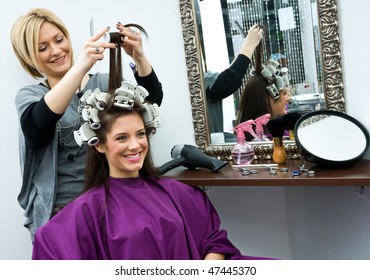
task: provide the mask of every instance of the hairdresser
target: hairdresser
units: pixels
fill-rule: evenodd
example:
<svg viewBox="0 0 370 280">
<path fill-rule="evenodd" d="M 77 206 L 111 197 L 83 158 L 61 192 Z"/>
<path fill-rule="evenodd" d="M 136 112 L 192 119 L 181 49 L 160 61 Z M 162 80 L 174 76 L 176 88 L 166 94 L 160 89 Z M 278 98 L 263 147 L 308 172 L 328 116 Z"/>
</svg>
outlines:
<svg viewBox="0 0 370 280">
<path fill-rule="evenodd" d="M 25 211 L 26 220 L 25 226 L 30 231 L 32 241 L 36 229 L 47 222 L 56 212 L 79 194 L 83 188 L 85 160 L 87 151 L 86 146 L 79 146 L 74 139 L 74 132 L 81 126 L 81 118 L 78 110 L 80 98 L 85 91 L 98 88 L 102 91 L 106 91 L 108 87 L 108 74 L 96 73 L 91 75 L 89 72 L 94 64 L 104 59 L 105 49 L 115 49 L 117 44 L 106 42 L 100 38 L 111 29 L 107 27 L 87 40 L 78 59 L 74 62 L 72 46 L 69 33 L 61 19 L 48 9 L 36 8 L 19 17 L 14 24 L 11 31 L 11 41 L 16 55 L 24 69 L 34 78 L 39 79 L 38 83 L 21 88 L 16 95 L 15 102 L 20 121 L 20 131 L 19 135 L 21 172 L 23 177 L 22 186 L 18 199 L 21 206 Z M 123 50 L 132 58 L 136 65 L 135 77 L 139 85 L 145 86 L 149 93 L 148 101 L 160 105 L 163 97 L 162 87 L 143 50 L 141 33 L 126 27 L 118 22 L 115 31 L 122 35 Z"/>
<path fill-rule="evenodd" d="M 262 50 L 262 41 L 256 49 L 255 59 L 256 58 L 254 73 L 249 79 L 242 93 L 239 103 L 239 109 L 237 119 L 237 124 L 241 123 L 248 120 L 257 118 L 268 113 L 270 114 L 270 119 L 280 118 L 287 114 L 287 106 L 290 100 L 291 95 L 288 76 L 287 68 L 280 65 L 278 61 L 269 61 L 263 66 L 262 59 L 263 55 Z M 246 133 L 246 137 L 247 141 L 251 141 L 253 137 L 248 133 Z M 268 130 L 264 133 L 268 136 Z"/>
<path fill-rule="evenodd" d="M 262 28 L 256 24 L 249 29 L 237 56 L 229 67 L 220 73 L 206 72 L 204 75 L 204 80 L 208 105 L 209 127 L 211 133 L 224 131 L 223 124 L 223 117 L 222 100 L 237 91 L 241 86 L 244 78 L 251 63 L 251 59 L 255 49 L 262 38 L 263 34 L 263 28 Z"/>
</svg>

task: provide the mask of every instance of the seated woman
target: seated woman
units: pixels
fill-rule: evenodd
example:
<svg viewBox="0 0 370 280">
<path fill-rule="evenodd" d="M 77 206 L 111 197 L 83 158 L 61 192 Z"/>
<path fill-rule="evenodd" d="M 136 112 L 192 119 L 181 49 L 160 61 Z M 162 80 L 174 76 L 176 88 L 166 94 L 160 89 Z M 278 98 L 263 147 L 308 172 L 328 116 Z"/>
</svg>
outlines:
<svg viewBox="0 0 370 280">
<path fill-rule="evenodd" d="M 287 106 L 290 100 L 290 92 L 287 68 L 279 68 L 279 63 L 275 61 L 269 61 L 266 66 L 262 66 L 262 44 L 260 43 L 256 50 L 256 63 L 254 73 L 254 75 L 250 77 L 243 91 L 240 99 L 237 123 L 238 124 L 251 119 L 255 120 L 256 118 L 269 113 L 271 119 L 282 117 L 287 114 Z M 253 137 L 248 133 L 246 133 L 246 140 L 251 141 Z M 269 135 L 266 130 L 266 135 Z"/>
<path fill-rule="evenodd" d="M 151 157 L 150 146 L 148 138 L 161 123 L 157 106 L 143 102 L 142 89 L 135 91 L 135 97 L 126 98 L 124 88 L 113 93 L 106 107 L 98 112 L 99 128 L 95 130 L 88 129 L 83 132 L 95 138 L 95 142 L 89 142 L 84 190 L 80 196 L 65 207 L 36 232 L 32 259 L 65 259 L 74 260 L 79 259 L 150 260 L 184 259 L 188 260 L 211 259 L 266 259 L 262 257 L 243 256 L 228 238 L 225 230 L 220 229 L 220 220 L 218 214 L 205 193 L 199 188 L 189 186 L 172 179 L 158 177 Z"/>
</svg>

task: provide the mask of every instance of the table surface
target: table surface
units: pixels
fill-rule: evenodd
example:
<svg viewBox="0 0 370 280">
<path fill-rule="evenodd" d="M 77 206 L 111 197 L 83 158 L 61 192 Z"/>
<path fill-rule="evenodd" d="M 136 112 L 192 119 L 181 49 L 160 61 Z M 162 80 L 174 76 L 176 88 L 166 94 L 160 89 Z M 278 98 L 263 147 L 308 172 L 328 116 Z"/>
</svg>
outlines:
<svg viewBox="0 0 370 280">
<path fill-rule="evenodd" d="M 286 162 L 286 164 L 278 165 L 279 168 L 288 168 L 288 172 L 283 172 L 277 169 L 274 176 L 267 167 L 255 167 L 247 168 L 258 170 L 257 174 L 242 175 L 240 168 L 234 168 L 231 162 L 218 171 L 214 172 L 208 169 L 204 168 L 189 169 L 182 166 L 177 167 L 164 174 L 163 177 L 173 178 L 193 186 L 285 186 L 370 186 L 370 160 L 363 159 L 349 167 L 334 169 L 325 169 L 319 168 L 315 165 L 302 159 L 291 159 Z M 307 171 L 303 171 L 299 176 L 294 176 L 291 172 L 299 170 L 304 163 L 305 169 L 314 171 L 314 176 L 309 176 Z M 267 161 L 254 161 L 253 164 L 270 164 L 273 162 Z"/>
</svg>

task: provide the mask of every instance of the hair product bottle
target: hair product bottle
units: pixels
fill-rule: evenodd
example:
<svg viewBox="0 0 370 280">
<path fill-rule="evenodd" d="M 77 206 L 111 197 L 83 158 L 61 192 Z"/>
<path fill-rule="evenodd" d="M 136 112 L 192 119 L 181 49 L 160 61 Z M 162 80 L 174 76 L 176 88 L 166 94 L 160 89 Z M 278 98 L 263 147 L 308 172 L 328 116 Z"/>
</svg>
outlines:
<svg viewBox="0 0 370 280">
<path fill-rule="evenodd" d="M 231 152 L 231 156 L 234 163 L 238 165 L 246 165 L 251 163 L 255 156 L 254 147 L 247 142 L 245 138 L 245 132 L 249 132 L 253 137 L 257 137 L 253 130 L 252 124 L 254 124 L 254 120 L 248 120 L 236 126 L 235 125 L 234 131 L 236 131 L 237 135 L 237 144 L 232 147 Z"/>
<path fill-rule="evenodd" d="M 265 114 L 259 117 L 254 120 L 255 126 L 255 132 L 257 136 L 251 141 L 270 141 L 264 133 L 264 130 L 263 125 L 267 125 L 266 124 L 270 119 L 270 114 Z"/>
</svg>

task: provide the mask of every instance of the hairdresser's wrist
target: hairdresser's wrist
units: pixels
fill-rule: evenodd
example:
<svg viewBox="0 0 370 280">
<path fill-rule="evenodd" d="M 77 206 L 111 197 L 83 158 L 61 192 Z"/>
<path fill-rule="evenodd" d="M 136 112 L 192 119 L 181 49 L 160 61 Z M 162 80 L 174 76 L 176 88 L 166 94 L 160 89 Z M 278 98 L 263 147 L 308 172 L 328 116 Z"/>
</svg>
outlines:
<svg viewBox="0 0 370 280">
<path fill-rule="evenodd" d="M 244 47 L 240 50 L 239 54 L 241 54 L 249 58 L 250 59 L 252 58 L 255 48 L 250 46 L 246 46 Z"/>
<path fill-rule="evenodd" d="M 138 76 L 142 77 L 147 76 L 152 72 L 152 68 L 150 63 L 146 56 L 143 56 L 139 58 L 135 58 L 134 60 L 136 67 Z"/>
</svg>

